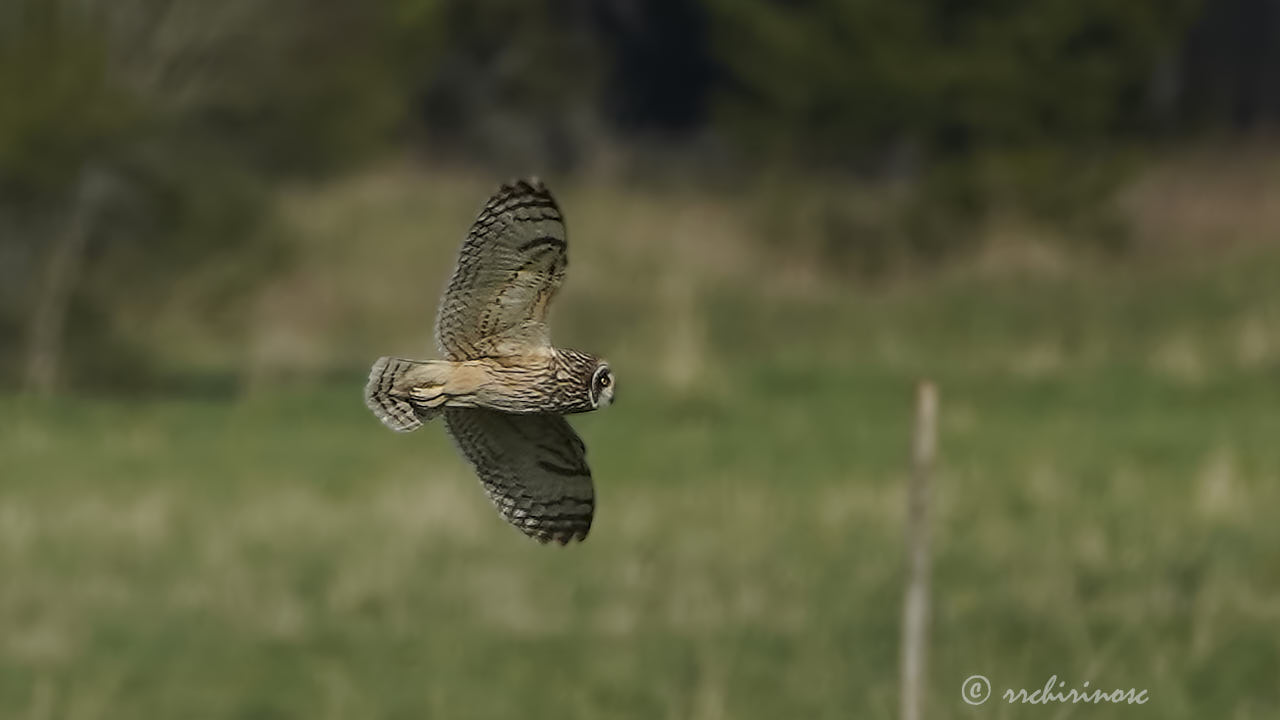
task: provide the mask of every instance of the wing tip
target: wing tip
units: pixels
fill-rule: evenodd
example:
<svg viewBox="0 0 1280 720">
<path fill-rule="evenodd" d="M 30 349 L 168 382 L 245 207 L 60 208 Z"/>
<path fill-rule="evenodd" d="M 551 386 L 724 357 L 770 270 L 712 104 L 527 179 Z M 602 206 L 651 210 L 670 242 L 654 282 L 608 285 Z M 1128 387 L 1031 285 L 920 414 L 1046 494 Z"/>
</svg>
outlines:
<svg viewBox="0 0 1280 720">
<path fill-rule="evenodd" d="M 571 524 L 567 527 L 539 528 L 521 528 L 537 540 L 540 544 L 547 545 L 554 541 L 562 547 L 576 541 L 580 543 L 586 540 L 591 527 L 591 516 L 584 517 L 585 522 Z"/>
<path fill-rule="evenodd" d="M 585 530 L 566 533 L 545 533 L 529 534 L 542 545 L 550 545 L 553 541 L 561 547 L 565 547 L 575 541 L 579 543 L 586 541 L 588 532 Z"/>
<path fill-rule="evenodd" d="M 499 187 L 498 194 L 530 192 L 540 194 L 544 194 L 548 193 L 547 187 L 541 178 L 535 174 L 524 176 L 510 178 Z"/>
<path fill-rule="evenodd" d="M 544 519 L 526 518 L 521 521 L 511 517 L 507 517 L 508 522 L 527 536 L 532 538 L 542 545 L 548 545 L 554 542 L 563 548 L 573 542 L 583 542 L 587 537 L 591 528 L 593 516 L 589 514 L 572 521 L 558 520 L 548 522 Z"/>
</svg>

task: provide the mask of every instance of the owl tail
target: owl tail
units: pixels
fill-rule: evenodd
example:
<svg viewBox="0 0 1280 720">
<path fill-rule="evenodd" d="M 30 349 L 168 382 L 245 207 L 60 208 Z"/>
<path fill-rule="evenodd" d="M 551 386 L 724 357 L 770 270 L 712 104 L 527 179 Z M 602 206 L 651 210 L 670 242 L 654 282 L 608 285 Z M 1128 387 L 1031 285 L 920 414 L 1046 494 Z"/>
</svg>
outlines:
<svg viewBox="0 0 1280 720">
<path fill-rule="evenodd" d="M 398 432 L 408 432 L 418 428 L 441 412 L 438 407 L 432 407 L 423 402 L 422 389 L 442 385 L 447 375 L 448 363 L 421 362 L 389 357 L 381 357 L 372 366 L 365 392 L 365 403 L 384 425 Z"/>
</svg>

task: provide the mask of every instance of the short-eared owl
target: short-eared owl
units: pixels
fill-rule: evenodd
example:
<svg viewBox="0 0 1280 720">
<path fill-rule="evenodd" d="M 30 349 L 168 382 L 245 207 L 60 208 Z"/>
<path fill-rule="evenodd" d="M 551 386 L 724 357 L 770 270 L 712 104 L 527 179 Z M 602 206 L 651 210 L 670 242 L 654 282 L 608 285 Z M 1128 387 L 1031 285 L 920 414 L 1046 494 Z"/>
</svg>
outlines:
<svg viewBox="0 0 1280 720">
<path fill-rule="evenodd" d="M 564 221 L 554 198 L 537 178 L 504 184 L 485 204 L 463 243 L 453 276 L 440 302 L 435 329 L 436 340 L 445 360 L 421 361 L 382 357 L 373 365 L 365 393 L 366 404 L 387 427 L 402 432 L 412 431 L 441 413 L 447 430 L 478 474 L 490 499 L 507 521 L 540 542 L 584 540 L 591 526 L 595 498 L 584 445 L 562 415 L 603 408 L 613 401 L 615 385 L 607 362 L 591 354 L 552 347 L 546 322 L 548 306 L 564 277 L 568 261 Z"/>
</svg>

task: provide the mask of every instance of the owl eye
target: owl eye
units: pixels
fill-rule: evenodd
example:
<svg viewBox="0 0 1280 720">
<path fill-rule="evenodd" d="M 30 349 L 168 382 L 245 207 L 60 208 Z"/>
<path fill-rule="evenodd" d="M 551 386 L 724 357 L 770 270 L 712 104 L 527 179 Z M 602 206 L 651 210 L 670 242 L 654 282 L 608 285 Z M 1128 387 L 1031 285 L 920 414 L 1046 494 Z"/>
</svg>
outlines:
<svg viewBox="0 0 1280 720">
<path fill-rule="evenodd" d="M 612 382 L 610 374 L 604 374 L 600 379 L 599 383 L 602 388 L 608 388 Z"/>
</svg>

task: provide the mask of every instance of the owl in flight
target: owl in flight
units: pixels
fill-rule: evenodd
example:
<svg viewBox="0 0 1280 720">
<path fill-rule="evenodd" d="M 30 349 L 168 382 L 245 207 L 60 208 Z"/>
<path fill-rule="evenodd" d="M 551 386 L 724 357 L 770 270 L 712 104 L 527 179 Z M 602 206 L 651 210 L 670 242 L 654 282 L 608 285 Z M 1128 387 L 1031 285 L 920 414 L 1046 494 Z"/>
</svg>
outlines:
<svg viewBox="0 0 1280 720">
<path fill-rule="evenodd" d="M 614 399 L 614 380 L 607 362 L 591 354 L 551 346 L 547 321 L 548 307 L 568 267 L 565 223 L 555 199 L 536 177 L 503 185 L 485 204 L 462 245 L 455 270 L 439 305 L 434 336 L 444 359 L 423 361 L 384 357 L 373 364 L 365 392 L 366 404 L 384 425 L 400 433 L 414 430 L 441 414 L 447 431 L 480 477 L 485 490 L 503 517 L 524 533 L 544 543 L 554 540 L 562 544 L 586 538 L 593 517 L 594 493 L 583 442 L 562 416 L 607 407 Z"/>
</svg>

